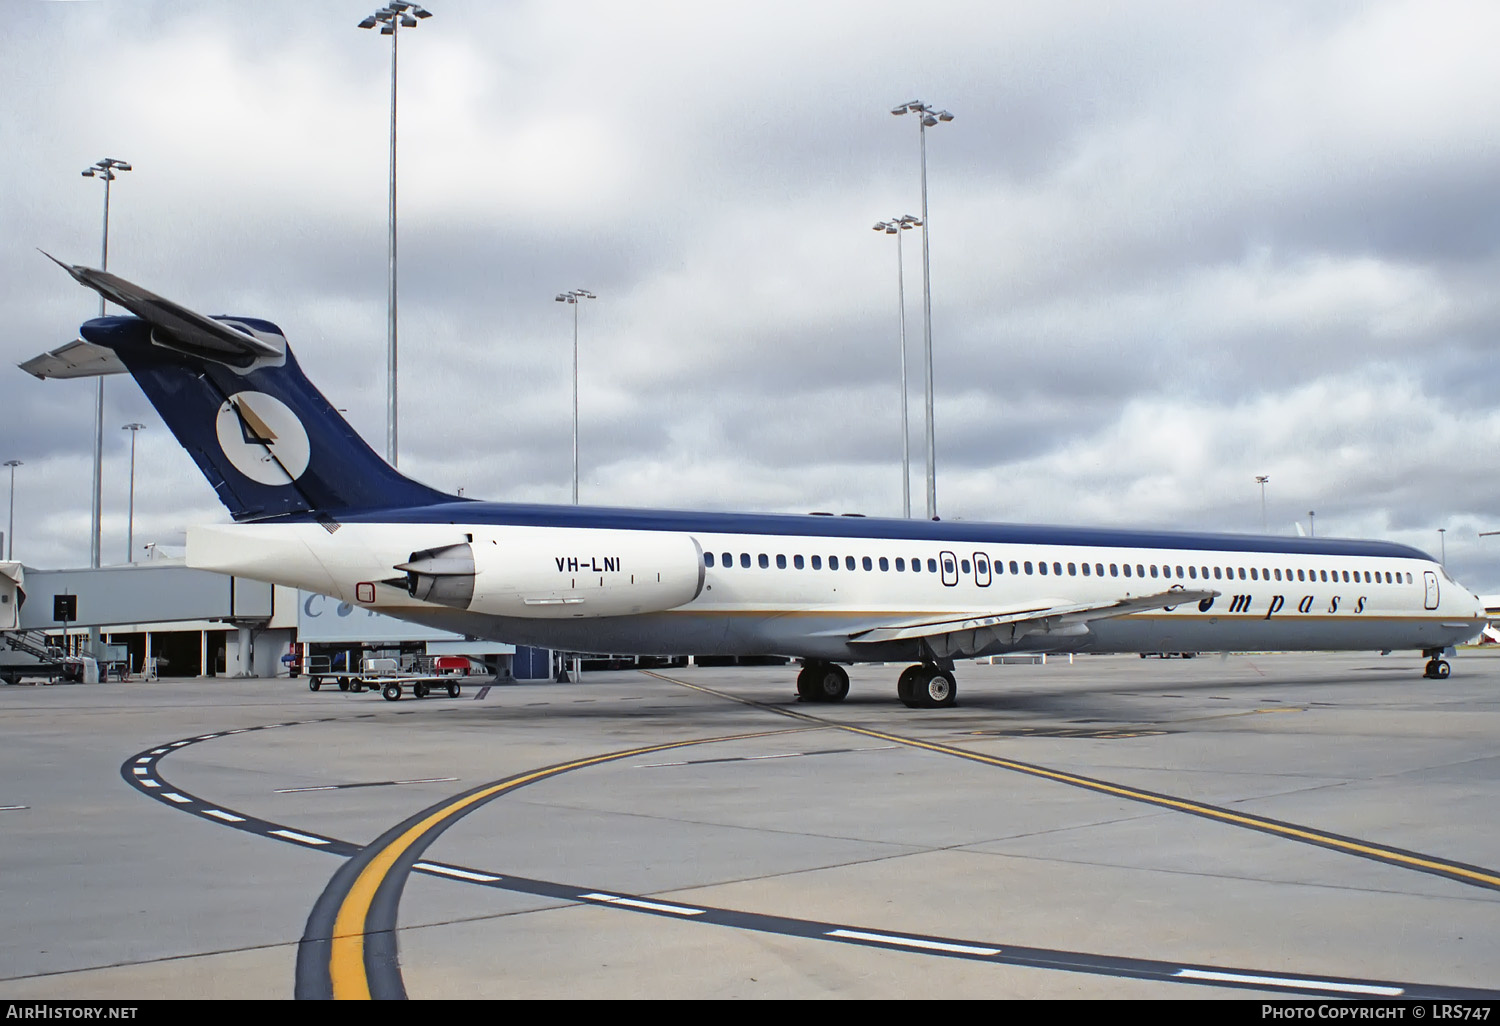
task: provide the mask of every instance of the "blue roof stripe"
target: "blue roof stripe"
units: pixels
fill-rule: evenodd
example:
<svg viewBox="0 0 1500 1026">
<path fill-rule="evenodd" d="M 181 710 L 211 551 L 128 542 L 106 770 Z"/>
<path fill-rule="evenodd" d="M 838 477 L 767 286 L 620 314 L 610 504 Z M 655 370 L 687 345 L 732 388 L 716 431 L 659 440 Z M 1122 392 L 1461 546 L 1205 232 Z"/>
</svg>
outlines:
<svg viewBox="0 0 1500 1026">
<path fill-rule="evenodd" d="M 1418 549 L 1393 542 L 1039 525 L 1000 524 L 969 521 L 934 521 L 838 516 L 671 511 L 643 509 L 583 507 L 464 501 L 413 508 L 339 512 L 339 520 L 350 523 L 434 524 L 442 523 L 667 531 L 783 536 L 926 541 L 943 543 L 1130 547 L 1146 549 L 1188 549 L 1276 554 L 1408 558 L 1431 561 L 1431 557 Z M 308 516 L 299 515 L 285 519 L 306 520 Z"/>
</svg>

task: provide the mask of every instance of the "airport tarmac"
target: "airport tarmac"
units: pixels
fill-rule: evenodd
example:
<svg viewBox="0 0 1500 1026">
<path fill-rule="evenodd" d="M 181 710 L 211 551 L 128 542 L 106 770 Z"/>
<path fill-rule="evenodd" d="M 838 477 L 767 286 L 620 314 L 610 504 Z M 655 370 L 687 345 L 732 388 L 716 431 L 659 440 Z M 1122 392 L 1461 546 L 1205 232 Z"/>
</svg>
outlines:
<svg viewBox="0 0 1500 1026">
<path fill-rule="evenodd" d="M 309 690 L 303 680 L 222 680 L 0 688 L 0 999 L 277 998 L 335 996 L 438 998 L 1114 998 L 1500 997 L 1500 657 L 1463 651 L 1448 680 L 1423 680 L 1417 655 L 1245 655 L 1166 660 L 1092 655 L 1034 665 L 958 665 L 959 707 L 909 711 L 895 699 L 896 666 L 852 668 L 849 700 L 835 705 L 798 703 L 790 667 L 598 672 L 577 683 L 466 687 L 462 695 L 384 702 L 378 695 Z"/>
</svg>

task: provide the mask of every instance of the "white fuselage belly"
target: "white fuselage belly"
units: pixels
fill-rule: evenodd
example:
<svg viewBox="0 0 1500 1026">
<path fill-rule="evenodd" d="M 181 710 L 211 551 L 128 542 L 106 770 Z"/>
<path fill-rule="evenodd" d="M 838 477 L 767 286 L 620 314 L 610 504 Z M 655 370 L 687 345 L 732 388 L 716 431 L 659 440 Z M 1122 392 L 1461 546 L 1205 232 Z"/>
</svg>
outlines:
<svg viewBox="0 0 1500 1026">
<path fill-rule="evenodd" d="M 915 641 L 860 645 L 850 635 L 897 622 L 1052 605 L 1111 601 L 1180 587 L 1221 593 L 1203 610 L 1198 603 L 1093 621 L 1066 631 L 997 637 L 978 650 L 935 654 L 980 655 L 1019 650 L 1115 652 L 1334 649 L 1436 649 L 1465 641 L 1484 627 L 1483 607 L 1431 561 L 1406 557 L 1078 545 L 978 544 L 880 538 L 647 531 L 480 524 L 345 523 L 330 531 L 315 523 L 223 525 L 189 531 L 189 565 L 319 592 L 396 617 L 513 643 L 622 654 L 774 654 L 842 660 L 919 658 Z M 399 570 L 417 551 L 467 543 L 477 555 L 471 610 L 411 598 Z"/>
</svg>

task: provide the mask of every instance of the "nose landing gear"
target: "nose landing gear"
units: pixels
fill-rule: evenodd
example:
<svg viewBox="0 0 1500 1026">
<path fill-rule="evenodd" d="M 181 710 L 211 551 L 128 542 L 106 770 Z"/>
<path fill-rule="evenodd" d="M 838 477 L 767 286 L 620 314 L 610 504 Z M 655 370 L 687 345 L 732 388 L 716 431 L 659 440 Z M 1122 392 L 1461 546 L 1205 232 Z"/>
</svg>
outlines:
<svg viewBox="0 0 1500 1026">
<path fill-rule="evenodd" d="M 1432 658 L 1426 665 L 1423 676 L 1427 679 L 1445 679 L 1449 677 L 1451 672 L 1450 664 L 1445 660 L 1438 658 Z"/>
</svg>

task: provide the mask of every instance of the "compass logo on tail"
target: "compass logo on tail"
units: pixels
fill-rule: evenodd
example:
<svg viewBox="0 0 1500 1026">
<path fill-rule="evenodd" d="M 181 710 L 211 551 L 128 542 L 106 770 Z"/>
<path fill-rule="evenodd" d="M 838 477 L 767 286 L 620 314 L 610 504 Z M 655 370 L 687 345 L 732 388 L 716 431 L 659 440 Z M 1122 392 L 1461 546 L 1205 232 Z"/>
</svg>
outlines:
<svg viewBox="0 0 1500 1026">
<path fill-rule="evenodd" d="M 263 392 L 244 391 L 234 394 L 220 406 L 216 420 L 216 433 L 221 448 L 232 465 L 248 479 L 264 485 L 290 485 L 306 471 L 310 457 L 310 442 L 306 430 L 294 412 L 282 401 Z"/>
</svg>

